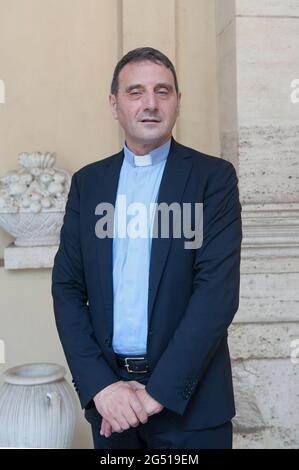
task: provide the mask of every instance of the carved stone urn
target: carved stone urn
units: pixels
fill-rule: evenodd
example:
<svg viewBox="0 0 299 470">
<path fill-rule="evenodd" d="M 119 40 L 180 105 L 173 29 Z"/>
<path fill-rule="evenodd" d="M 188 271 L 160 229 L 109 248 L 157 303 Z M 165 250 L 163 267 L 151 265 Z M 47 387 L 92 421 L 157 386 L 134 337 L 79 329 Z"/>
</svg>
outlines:
<svg viewBox="0 0 299 470">
<path fill-rule="evenodd" d="M 66 372 L 65 368 L 57 364 L 45 363 L 32 363 L 18 366 L 7 370 L 4 374 L 4 382 L 0 388 L 0 448 L 70 448 L 74 434 L 76 414 L 76 398 L 72 388 L 64 378 Z"/>
<path fill-rule="evenodd" d="M 55 168 L 56 154 L 48 152 L 44 154 L 37 152 L 32 154 L 24 153 L 20 154 L 18 158 L 20 166 L 19 170 L 10 171 L 0 178 L 0 226 L 15 238 L 15 246 L 32 246 L 55 245 L 59 244 L 59 237 L 64 215 L 66 202 L 70 186 L 71 175 L 66 170 Z"/>
</svg>

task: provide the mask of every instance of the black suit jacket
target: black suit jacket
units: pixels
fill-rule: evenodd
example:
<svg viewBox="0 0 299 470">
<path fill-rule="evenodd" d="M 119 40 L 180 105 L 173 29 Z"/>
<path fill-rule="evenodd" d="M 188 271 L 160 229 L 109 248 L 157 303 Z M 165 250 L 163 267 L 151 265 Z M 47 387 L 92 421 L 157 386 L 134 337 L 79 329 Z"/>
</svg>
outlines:
<svg viewBox="0 0 299 470">
<path fill-rule="evenodd" d="M 184 237 L 153 238 L 152 243 L 149 279 L 147 353 L 150 365 L 150 372 L 146 387 L 147 392 L 166 408 L 160 414 L 150 417 L 148 421 L 162 428 L 172 421 L 186 429 L 197 429 L 215 426 L 231 419 L 235 413 L 230 357 L 227 342 L 227 330 L 238 308 L 239 303 L 240 253 L 242 237 L 241 212 L 236 171 L 231 163 L 219 158 L 206 155 L 177 143 L 173 138 L 160 186 L 157 202 L 203 203 L 203 245 L 197 249 L 184 249 Z M 62 228 L 59 248 L 55 258 L 52 279 L 52 290 L 56 323 L 65 354 L 82 407 L 87 409 L 93 406 L 92 399 L 101 389 L 121 379 L 112 347 L 113 316 L 112 238 L 98 239 L 94 227 L 99 218 L 94 211 L 99 202 L 115 203 L 119 176 L 124 156 L 122 152 L 85 166 L 73 175 Z"/>
</svg>

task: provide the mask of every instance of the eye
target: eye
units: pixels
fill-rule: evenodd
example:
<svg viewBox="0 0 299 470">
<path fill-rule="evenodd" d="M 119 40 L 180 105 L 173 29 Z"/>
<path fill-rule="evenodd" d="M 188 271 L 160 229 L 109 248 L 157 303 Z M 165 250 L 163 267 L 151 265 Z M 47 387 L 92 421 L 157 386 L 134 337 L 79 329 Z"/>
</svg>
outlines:
<svg viewBox="0 0 299 470">
<path fill-rule="evenodd" d="M 168 90 L 160 90 L 159 89 L 158 94 L 164 96 L 168 95 Z"/>
</svg>

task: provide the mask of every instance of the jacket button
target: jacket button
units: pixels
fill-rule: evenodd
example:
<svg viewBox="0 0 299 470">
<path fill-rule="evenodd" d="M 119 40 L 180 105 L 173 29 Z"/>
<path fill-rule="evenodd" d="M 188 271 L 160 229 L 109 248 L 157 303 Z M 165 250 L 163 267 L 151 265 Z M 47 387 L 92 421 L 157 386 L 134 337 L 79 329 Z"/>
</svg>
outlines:
<svg viewBox="0 0 299 470">
<path fill-rule="evenodd" d="M 105 342 L 109 348 L 110 346 L 111 348 L 111 340 L 110 339 L 106 339 Z"/>
</svg>

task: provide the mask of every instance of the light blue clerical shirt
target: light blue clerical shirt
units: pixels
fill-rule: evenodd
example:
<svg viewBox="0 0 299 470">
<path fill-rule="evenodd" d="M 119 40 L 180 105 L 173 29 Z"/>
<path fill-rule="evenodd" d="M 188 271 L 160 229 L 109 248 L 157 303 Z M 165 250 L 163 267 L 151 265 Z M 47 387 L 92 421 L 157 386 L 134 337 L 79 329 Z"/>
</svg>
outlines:
<svg viewBox="0 0 299 470">
<path fill-rule="evenodd" d="M 154 204 L 157 200 L 158 193 L 171 142 L 171 139 L 161 146 L 153 150 L 149 154 L 141 156 L 135 156 L 125 144 L 124 146 L 124 158 L 119 179 L 114 217 L 113 262 L 113 292 L 114 296 L 113 327 L 113 339 L 112 343 L 115 353 L 129 355 L 141 355 L 146 353 L 148 322 L 148 290 L 151 244 L 151 232 L 153 225 L 153 210 Z"/>
</svg>

